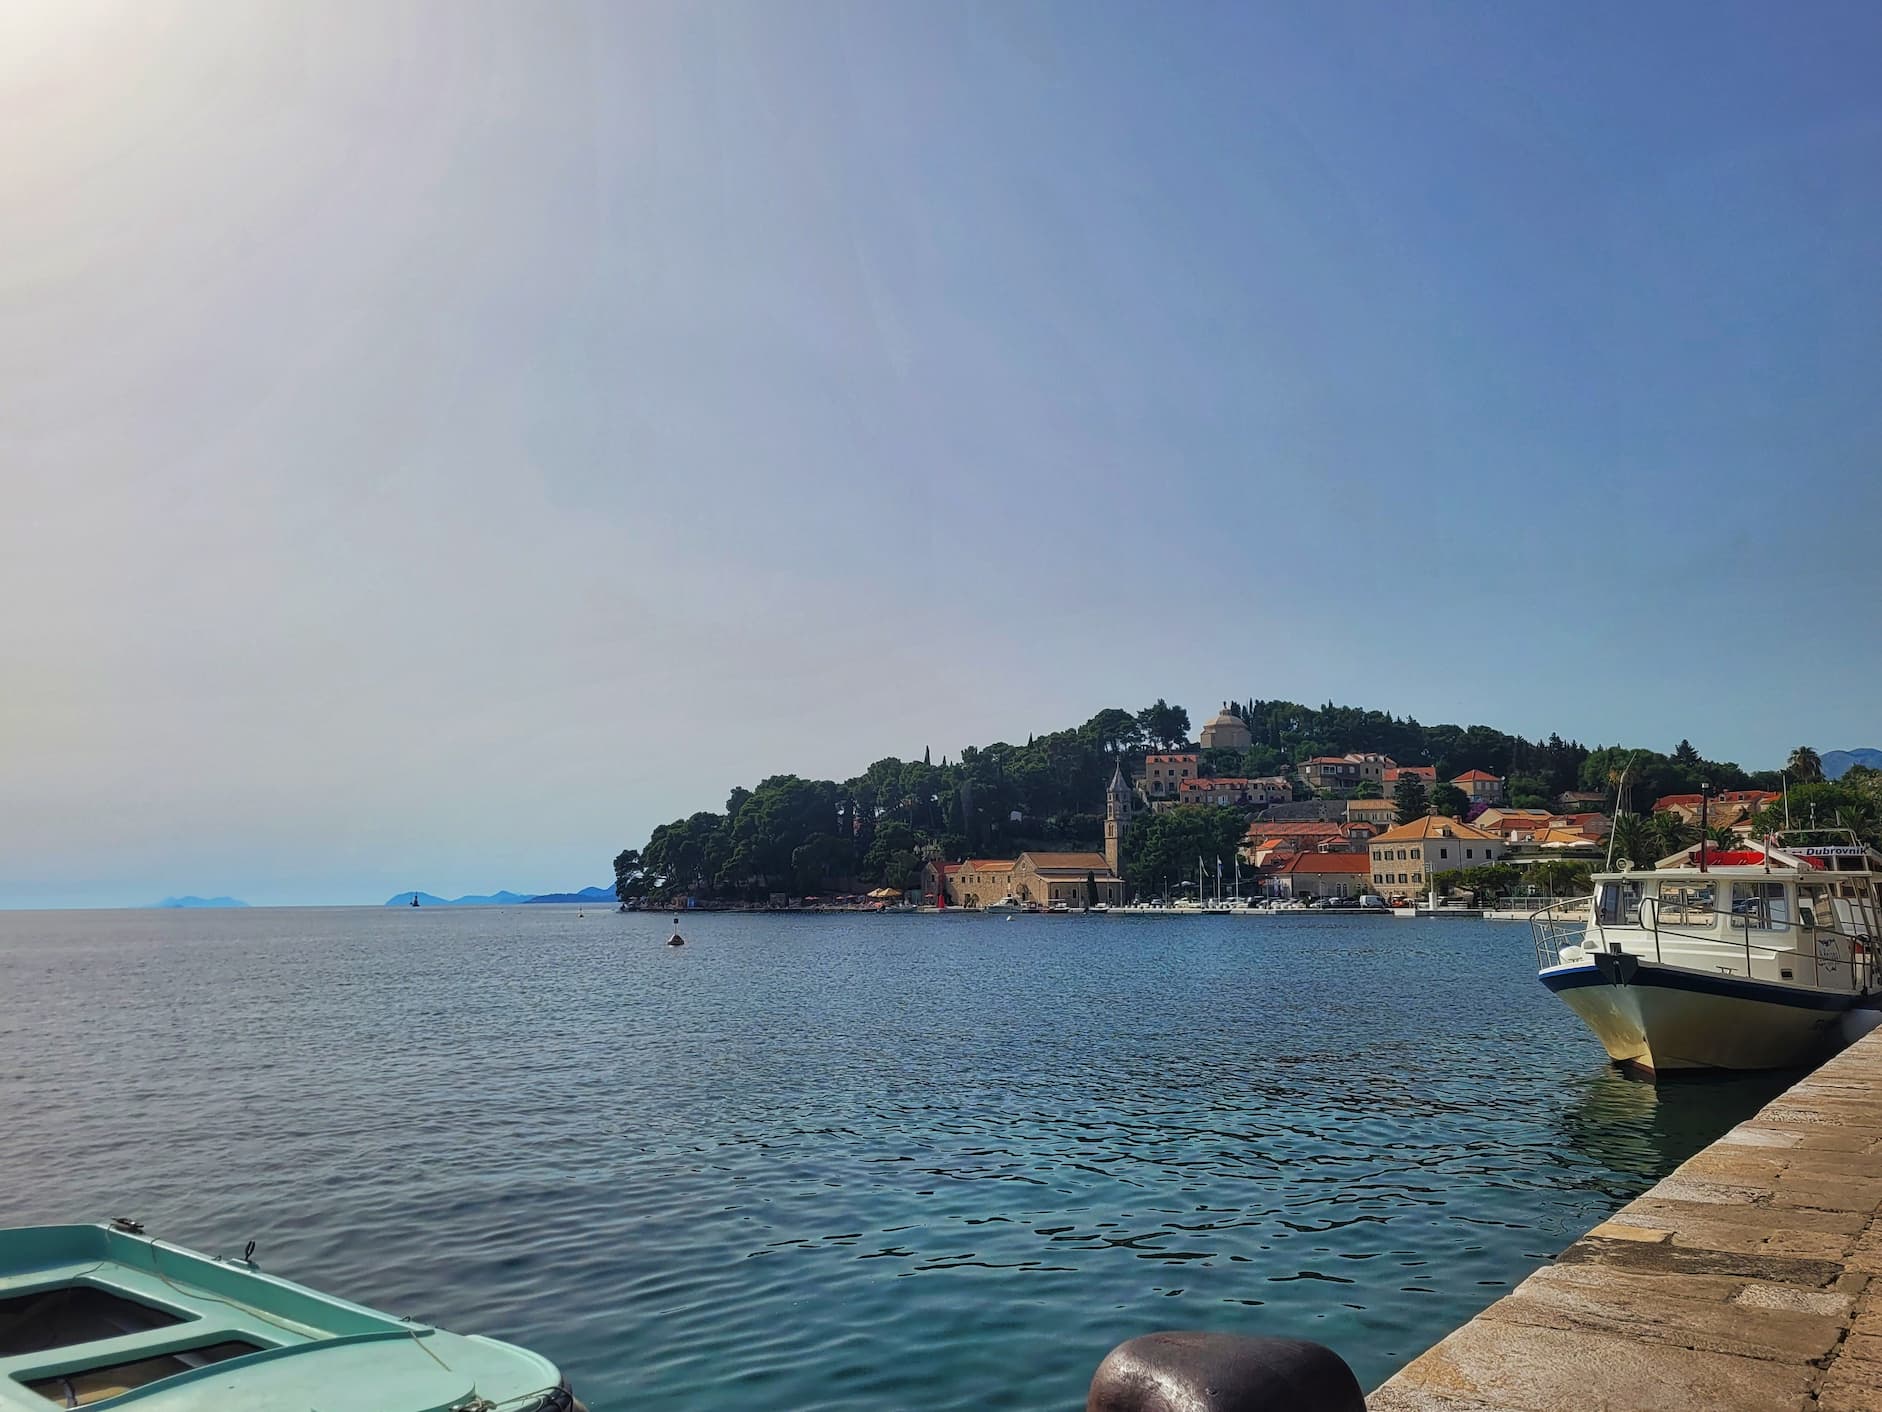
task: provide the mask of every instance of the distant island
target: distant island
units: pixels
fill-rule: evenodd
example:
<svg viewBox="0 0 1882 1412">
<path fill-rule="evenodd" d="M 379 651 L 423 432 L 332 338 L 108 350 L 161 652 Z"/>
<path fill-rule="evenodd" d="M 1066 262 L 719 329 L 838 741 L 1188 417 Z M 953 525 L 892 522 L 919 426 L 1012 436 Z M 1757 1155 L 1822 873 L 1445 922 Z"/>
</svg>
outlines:
<svg viewBox="0 0 1882 1412">
<path fill-rule="evenodd" d="M 448 899 L 420 890 L 407 890 L 396 894 L 383 904 L 388 907 L 410 907 L 415 895 L 421 907 L 505 906 L 538 903 L 579 903 L 612 904 L 615 900 L 614 888 L 610 887 L 588 887 L 578 891 L 530 895 L 504 890 L 485 895 L 466 895 Z"/>
<path fill-rule="evenodd" d="M 164 909 L 214 909 L 247 908 L 250 904 L 242 900 L 227 896 L 208 898 L 191 895 L 167 897 L 156 903 L 150 905 L 155 908 Z"/>
</svg>

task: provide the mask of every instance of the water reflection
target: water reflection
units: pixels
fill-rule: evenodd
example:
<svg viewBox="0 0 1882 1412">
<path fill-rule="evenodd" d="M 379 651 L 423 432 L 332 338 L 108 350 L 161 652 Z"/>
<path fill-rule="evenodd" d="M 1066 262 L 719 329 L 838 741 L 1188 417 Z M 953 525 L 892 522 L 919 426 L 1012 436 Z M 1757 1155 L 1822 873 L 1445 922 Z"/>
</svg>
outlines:
<svg viewBox="0 0 1882 1412">
<path fill-rule="evenodd" d="M 1602 1173 L 1601 1188 L 1626 1197 L 1659 1178 L 1785 1091 L 1800 1076 L 1794 1072 L 1737 1075 L 1695 1075 L 1654 1083 L 1628 1077 L 1608 1064 L 1570 1076 L 1565 1082 L 1574 1096 L 1560 1108 L 1558 1122 L 1565 1149 Z"/>
</svg>

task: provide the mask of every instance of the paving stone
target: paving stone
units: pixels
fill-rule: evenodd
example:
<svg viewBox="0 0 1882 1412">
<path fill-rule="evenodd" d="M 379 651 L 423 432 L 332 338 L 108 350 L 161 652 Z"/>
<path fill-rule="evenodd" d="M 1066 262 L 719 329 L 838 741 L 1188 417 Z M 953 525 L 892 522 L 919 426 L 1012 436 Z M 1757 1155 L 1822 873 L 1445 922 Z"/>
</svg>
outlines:
<svg viewBox="0 0 1882 1412">
<path fill-rule="evenodd" d="M 1585 1237 L 1562 1252 L 1557 1265 L 1587 1263 L 1614 1266 L 1644 1273 L 1656 1272 L 1734 1276 L 1807 1288 L 1830 1288 L 1844 1273 L 1842 1262 L 1678 1247 L 1668 1244 L 1652 1244 Z"/>
<path fill-rule="evenodd" d="M 1668 1230 L 1631 1225 L 1618 1221 L 1609 1221 L 1597 1226 L 1588 1234 L 1599 1238 L 1649 1243 L 1664 1243 L 1670 1241 L 1672 1233 Z"/>
<path fill-rule="evenodd" d="M 1764 1283 L 1749 1283 L 1729 1298 L 1730 1302 L 1746 1308 L 1790 1311 L 1832 1316 L 1842 1325 L 1846 1325 L 1852 1316 L 1855 1302 L 1850 1296 L 1836 1291 L 1817 1291 Z"/>
<path fill-rule="evenodd" d="M 1800 1140 L 1801 1135 L 1791 1130 L 1773 1128 L 1747 1123 L 1733 1129 L 1719 1140 L 1719 1145 L 1778 1149 L 1794 1147 Z"/>
<path fill-rule="evenodd" d="M 1837 1316 L 1669 1297 L 1664 1293 L 1610 1286 L 1526 1285 L 1482 1313 L 1481 1319 L 1569 1330 L 1585 1330 L 1700 1351 L 1782 1361 L 1796 1366 L 1827 1357 L 1844 1337 L 1846 1304 L 1838 1306 Z"/>
<path fill-rule="evenodd" d="M 1791 1412 L 1805 1408 L 1814 1368 L 1651 1343 L 1609 1334 L 1533 1327 L 1479 1318 L 1467 1325 L 1406 1367 L 1387 1387 L 1402 1382 L 1449 1396 L 1463 1396 L 1534 1412 L 1699 1412 Z"/>
</svg>

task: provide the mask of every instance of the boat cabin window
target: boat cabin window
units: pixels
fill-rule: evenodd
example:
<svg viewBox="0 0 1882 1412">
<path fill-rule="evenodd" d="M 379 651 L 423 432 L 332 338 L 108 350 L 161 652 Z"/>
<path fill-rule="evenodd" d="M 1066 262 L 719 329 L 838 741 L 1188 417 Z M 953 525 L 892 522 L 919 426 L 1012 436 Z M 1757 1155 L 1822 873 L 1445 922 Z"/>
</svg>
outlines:
<svg viewBox="0 0 1882 1412">
<path fill-rule="evenodd" d="M 1641 889 L 1639 882 L 1629 880 L 1601 882 L 1597 888 L 1596 900 L 1597 920 L 1602 925 L 1618 926 L 1638 924 Z"/>
<path fill-rule="evenodd" d="M 0 1299 L 0 1357 L 11 1357 L 153 1330 L 182 1322 L 182 1317 L 90 1284 L 74 1284 Z"/>
<path fill-rule="evenodd" d="M 1732 883 L 1732 911 L 1736 924 L 1754 930 L 1773 930 L 1787 928 L 1790 922 L 1786 887 L 1782 882 L 1742 881 Z"/>
<path fill-rule="evenodd" d="M 1710 928 L 1714 925 L 1716 906 L 1715 886 L 1709 881 L 1686 880 L 1678 881 L 1669 880 L 1660 885 L 1657 918 L 1660 924 L 1669 926 Z"/>
<path fill-rule="evenodd" d="M 1832 884 L 1805 883 L 1798 886 L 1798 916 L 1800 925 L 1807 928 L 1834 929 L 1837 925 Z"/>
</svg>

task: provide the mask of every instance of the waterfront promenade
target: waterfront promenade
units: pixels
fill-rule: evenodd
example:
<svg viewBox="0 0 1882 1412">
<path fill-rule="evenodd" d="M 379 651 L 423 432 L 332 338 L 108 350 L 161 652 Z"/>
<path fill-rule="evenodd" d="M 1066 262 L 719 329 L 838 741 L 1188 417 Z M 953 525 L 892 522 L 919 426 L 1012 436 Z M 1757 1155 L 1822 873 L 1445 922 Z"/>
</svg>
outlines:
<svg viewBox="0 0 1882 1412">
<path fill-rule="evenodd" d="M 1876 1032 L 1834 1058 L 1572 1245 L 1502 1299 L 1408 1365 L 1367 1398 L 1368 1412 L 1556 1412 L 1882 1412 L 1882 1032 Z"/>
</svg>

